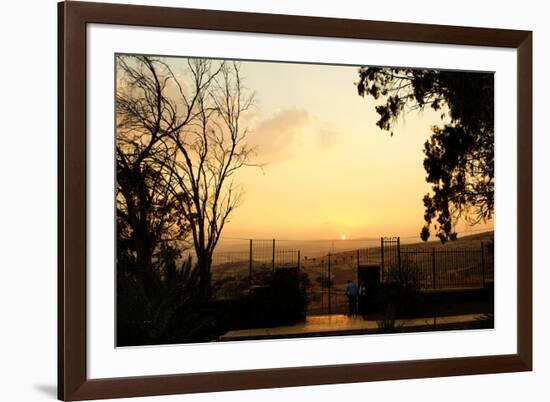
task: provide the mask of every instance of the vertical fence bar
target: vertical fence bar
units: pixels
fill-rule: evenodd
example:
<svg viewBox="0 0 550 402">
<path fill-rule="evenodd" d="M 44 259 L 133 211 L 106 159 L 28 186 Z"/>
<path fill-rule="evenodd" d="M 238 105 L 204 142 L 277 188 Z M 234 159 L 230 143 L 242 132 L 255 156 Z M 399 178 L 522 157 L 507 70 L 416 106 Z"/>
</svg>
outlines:
<svg viewBox="0 0 550 402">
<path fill-rule="evenodd" d="M 436 259 L 435 252 L 435 248 L 432 248 L 432 281 L 434 291 L 436 288 L 436 264 L 435 257 Z"/>
<path fill-rule="evenodd" d="M 272 242 L 272 271 L 276 270 L 275 269 L 275 239 L 273 239 Z"/>
<path fill-rule="evenodd" d="M 380 245 L 381 265 L 381 275 L 383 279 L 384 277 L 384 239 L 382 236 L 380 240 L 381 241 Z"/>
<path fill-rule="evenodd" d="M 331 280 L 331 255 L 329 251 L 328 256 L 328 279 L 327 283 L 328 293 L 328 313 L 330 316 L 332 312 L 331 305 L 331 289 L 332 285 Z"/>
<path fill-rule="evenodd" d="M 401 272 L 401 256 L 400 241 L 400 237 L 397 237 L 397 250 L 398 266 L 398 270 L 400 274 Z"/>
<path fill-rule="evenodd" d="M 356 278 L 358 285 L 359 283 L 359 276 L 360 258 L 360 249 L 357 249 L 356 253 L 357 255 L 356 272 Z M 368 250 L 367 248 L 367 252 L 368 254 Z M 368 260 L 368 257 L 367 258 Z"/>
</svg>

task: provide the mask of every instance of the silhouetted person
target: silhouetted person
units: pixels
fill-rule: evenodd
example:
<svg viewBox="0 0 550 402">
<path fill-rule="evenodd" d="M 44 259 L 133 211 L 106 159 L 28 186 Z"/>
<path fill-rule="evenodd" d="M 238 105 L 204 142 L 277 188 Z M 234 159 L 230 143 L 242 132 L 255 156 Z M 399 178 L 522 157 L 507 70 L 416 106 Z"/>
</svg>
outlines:
<svg viewBox="0 0 550 402">
<path fill-rule="evenodd" d="M 356 285 L 350 280 L 347 281 L 346 290 L 346 295 L 348 298 L 349 307 L 348 308 L 348 316 L 353 316 L 357 315 L 357 302 L 358 290 Z"/>
</svg>

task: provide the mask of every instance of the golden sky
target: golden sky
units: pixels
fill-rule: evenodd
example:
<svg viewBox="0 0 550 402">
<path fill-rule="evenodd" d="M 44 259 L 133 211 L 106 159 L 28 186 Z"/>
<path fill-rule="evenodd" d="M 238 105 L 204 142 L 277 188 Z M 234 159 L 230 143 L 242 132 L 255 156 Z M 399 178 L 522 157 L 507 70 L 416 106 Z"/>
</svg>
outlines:
<svg viewBox="0 0 550 402">
<path fill-rule="evenodd" d="M 423 145 L 431 133 L 430 126 L 440 123 L 440 113 L 427 108 L 424 112 L 411 111 L 396 124 L 393 137 L 376 127 L 377 116 L 372 98 L 359 98 L 354 84 L 358 76 L 356 67 L 257 62 L 242 62 L 242 69 L 246 87 L 256 92 L 256 108 L 249 124 L 252 131 L 248 140 L 258 148 L 256 162 L 265 163 L 264 169 L 249 168 L 238 172 L 238 180 L 243 186 L 245 193 L 242 205 L 235 211 L 222 236 L 227 237 L 294 239 L 324 239 L 368 237 L 387 235 L 413 236 L 418 234 L 423 224 L 422 196 L 431 189 L 425 180 Z M 458 226 L 458 231 L 479 231 L 482 227 L 492 228 L 492 223 L 469 228 L 462 224 Z"/>
<path fill-rule="evenodd" d="M 342 66 L 242 61 L 241 68 L 245 87 L 255 93 L 255 105 L 245 118 L 249 129 L 248 142 L 258 148 L 254 162 L 262 164 L 263 168 L 247 167 L 238 171 L 234 180 L 244 188 L 242 203 L 233 213 L 222 234 L 222 238 L 266 238 L 308 240 L 394 236 L 408 237 L 418 236 L 424 223 L 422 197 L 431 189 L 425 180 L 423 145 L 430 135 L 432 125 L 441 123 L 441 111 L 435 112 L 431 109 L 410 111 L 400 118 L 393 129 L 394 135 L 377 127 L 378 114 L 374 110 L 374 99 L 359 97 L 354 83 L 358 80 L 358 66 Z M 473 227 L 460 223 L 457 230 L 463 234 L 492 228 L 493 222 Z M 174 71 L 183 70 L 186 63 L 186 58 L 166 58 Z"/>
</svg>

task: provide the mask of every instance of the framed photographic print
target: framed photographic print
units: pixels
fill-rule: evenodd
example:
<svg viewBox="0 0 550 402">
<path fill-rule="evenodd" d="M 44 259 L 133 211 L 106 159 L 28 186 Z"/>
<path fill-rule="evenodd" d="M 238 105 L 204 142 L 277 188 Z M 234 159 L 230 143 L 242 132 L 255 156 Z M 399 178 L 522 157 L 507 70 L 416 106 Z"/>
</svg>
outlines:
<svg viewBox="0 0 550 402">
<path fill-rule="evenodd" d="M 58 396 L 62 401 L 520 371 L 532 368 L 532 193 L 532 32 L 523 31 L 78 2 L 59 3 L 59 357 Z"/>
</svg>

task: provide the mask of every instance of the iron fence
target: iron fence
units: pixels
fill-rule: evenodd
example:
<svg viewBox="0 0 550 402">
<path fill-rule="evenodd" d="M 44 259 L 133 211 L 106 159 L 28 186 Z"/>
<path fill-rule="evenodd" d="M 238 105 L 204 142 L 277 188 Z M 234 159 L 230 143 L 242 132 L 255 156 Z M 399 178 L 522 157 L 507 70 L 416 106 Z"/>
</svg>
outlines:
<svg viewBox="0 0 550 402">
<path fill-rule="evenodd" d="M 447 289 L 484 287 L 494 279 L 493 258 L 489 253 L 485 244 L 481 244 L 479 249 L 433 249 L 401 248 L 401 270 L 406 269 L 415 273 L 422 289 Z"/>
<path fill-rule="evenodd" d="M 256 287 L 265 286 L 270 274 L 273 270 L 288 268 L 297 268 L 303 280 L 301 285 L 306 288 L 307 314 L 339 314 L 347 312 L 348 304 L 345 289 L 348 280 L 358 281 L 359 269 L 366 266 L 377 267 L 380 271 L 380 283 L 392 281 L 396 273 L 405 271 L 417 281 L 420 291 L 426 291 L 468 288 L 483 288 L 492 283 L 494 279 L 494 261 L 492 243 L 481 242 L 478 248 L 438 247 L 402 245 L 398 237 L 380 239 L 379 246 L 330 253 L 314 258 L 301 257 L 301 250 L 279 247 L 276 240 L 249 240 L 240 251 L 215 253 L 212 262 L 212 283 L 215 297 L 224 299 L 241 297 L 248 294 Z"/>
<path fill-rule="evenodd" d="M 358 273 L 361 268 L 369 266 L 379 270 L 381 284 L 396 280 L 400 273 L 407 273 L 408 280 L 415 281 L 420 291 L 424 292 L 433 290 L 470 289 L 484 288 L 494 282 L 494 258 L 491 244 L 481 242 L 479 248 L 433 247 L 414 247 L 401 245 L 399 237 L 381 238 L 379 247 L 362 248 L 355 251 L 335 254 L 328 253 L 322 257 L 302 262 L 302 268 L 309 278 L 308 295 L 308 314 L 342 314 L 348 311 L 348 302 L 345 293 L 346 284 L 348 279 L 359 282 Z"/>
<path fill-rule="evenodd" d="M 266 286 L 271 272 L 277 269 L 292 268 L 299 268 L 300 260 L 300 251 L 291 249 L 277 247 L 275 239 L 268 240 L 249 240 L 245 249 L 238 251 L 218 252 L 213 254 L 211 266 L 211 275 L 213 294 L 216 299 L 235 299 L 249 294 L 254 288 Z"/>
</svg>

